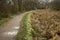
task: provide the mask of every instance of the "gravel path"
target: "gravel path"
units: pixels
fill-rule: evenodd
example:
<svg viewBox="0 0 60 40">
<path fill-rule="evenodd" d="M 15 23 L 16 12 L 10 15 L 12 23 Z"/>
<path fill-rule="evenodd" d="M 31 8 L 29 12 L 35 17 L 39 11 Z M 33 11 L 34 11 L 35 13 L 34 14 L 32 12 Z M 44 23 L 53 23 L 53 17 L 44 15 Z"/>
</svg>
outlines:
<svg viewBox="0 0 60 40">
<path fill-rule="evenodd" d="M 5 23 L 0 26 L 0 40 L 15 40 L 15 37 L 17 33 L 19 28 L 20 22 L 22 18 L 25 14 L 19 14 L 21 15 L 14 16 L 12 19 Z"/>
</svg>

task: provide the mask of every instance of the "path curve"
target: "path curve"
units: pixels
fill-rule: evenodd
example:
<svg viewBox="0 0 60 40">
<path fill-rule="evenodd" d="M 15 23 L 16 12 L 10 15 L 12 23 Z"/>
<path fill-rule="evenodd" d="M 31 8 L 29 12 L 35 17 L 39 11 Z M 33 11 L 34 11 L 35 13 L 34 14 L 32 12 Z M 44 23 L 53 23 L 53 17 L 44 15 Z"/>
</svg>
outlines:
<svg viewBox="0 0 60 40">
<path fill-rule="evenodd" d="M 25 14 L 19 14 L 21 15 L 14 16 L 12 19 L 5 23 L 0 26 L 0 40 L 15 40 L 15 37 L 17 33 L 19 28 L 20 22 L 22 18 Z"/>
</svg>

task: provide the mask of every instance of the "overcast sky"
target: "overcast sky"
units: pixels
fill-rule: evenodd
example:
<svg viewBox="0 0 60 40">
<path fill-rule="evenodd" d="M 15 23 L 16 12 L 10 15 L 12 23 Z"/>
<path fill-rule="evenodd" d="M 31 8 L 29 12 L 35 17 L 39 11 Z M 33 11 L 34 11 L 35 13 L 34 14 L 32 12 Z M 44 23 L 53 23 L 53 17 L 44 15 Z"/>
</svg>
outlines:
<svg viewBox="0 0 60 40">
<path fill-rule="evenodd" d="M 38 1 L 42 1 L 46 2 L 46 0 L 40 0 Z M 48 2 L 54 1 L 52 0 L 48 0 Z"/>
</svg>

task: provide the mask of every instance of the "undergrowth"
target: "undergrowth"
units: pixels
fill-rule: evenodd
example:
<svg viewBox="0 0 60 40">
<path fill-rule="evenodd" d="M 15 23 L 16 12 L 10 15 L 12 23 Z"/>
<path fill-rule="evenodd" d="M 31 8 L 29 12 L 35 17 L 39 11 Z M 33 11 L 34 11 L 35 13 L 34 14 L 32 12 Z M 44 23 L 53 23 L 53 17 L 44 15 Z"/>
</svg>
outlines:
<svg viewBox="0 0 60 40">
<path fill-rule="evenodd" d="M 0 19 L 0 25 L 6 22 L 11 18 L 9 16 L 8 18 L 4 18 Z"/>
<path fill-rule="evenodd" d="M 46 10 L 48 11 L 44 10 L 38 10 L 40 11 L 33 12 L 31 16 L 31 23 L 32 27 L 34 30 L 32 34 L 33 38 L 33 40 L 60 40 L 60 17 L 58 12 L 57 11 L 55 12 L 56 11 Z"/>
</svg>

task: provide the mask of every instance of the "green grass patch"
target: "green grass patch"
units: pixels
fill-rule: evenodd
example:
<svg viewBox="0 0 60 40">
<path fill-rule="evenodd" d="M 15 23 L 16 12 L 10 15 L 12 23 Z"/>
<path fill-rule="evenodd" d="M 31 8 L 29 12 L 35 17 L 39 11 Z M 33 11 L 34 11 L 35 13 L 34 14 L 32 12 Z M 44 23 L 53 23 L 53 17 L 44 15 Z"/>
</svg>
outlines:
<svg viewBox="0 0 60 40">
<path fill-rule="evenodd" d="M 32 30 L 31 32 L 32 28 L 32 27 L 30 23 L 29 24 L 30 19 L 30 15 L 31 15 L 28 11 L 25 16 L 23 18 L 21 22 L 20 28 L 17 35 L 17 40 L 32 40 L 32 32 L 31 34 Z"/>
</svg>

